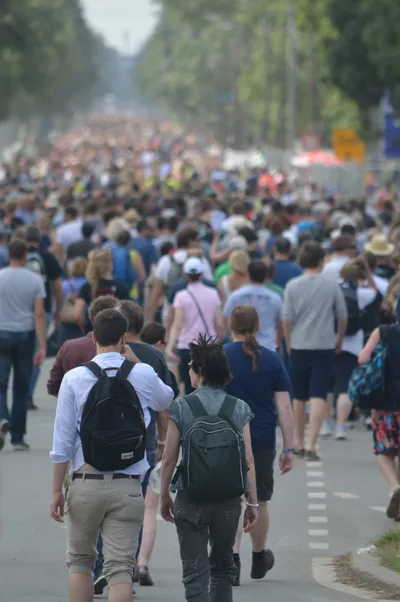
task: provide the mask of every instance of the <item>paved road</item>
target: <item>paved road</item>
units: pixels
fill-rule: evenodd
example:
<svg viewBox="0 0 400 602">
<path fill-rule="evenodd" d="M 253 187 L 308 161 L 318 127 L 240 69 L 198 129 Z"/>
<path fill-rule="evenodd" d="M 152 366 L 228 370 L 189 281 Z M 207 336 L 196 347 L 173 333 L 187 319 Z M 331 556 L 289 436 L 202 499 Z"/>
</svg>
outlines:
<svg viewBox="0 0 400 602">
<path fill-rule="evenodd" d="M 288 602 L 352 602 L 354 598 L 318 585 L 313 579 L 311 567 L 313 558 L 331 557 L 361 546 L 379 536 L 390 524 L 380 511 L 368 507 L 383 507 L 387 501 L 385 485 L 375 467 L 370 448 L 370 436 L 360 428 L 348 442 L 324 441 L 322 445 L 323 463 L 319 466 L 307 466 L 300 461 L 291 475 L 276 478 L 276 494 L 271 507 L 272 523 L 269 544 L 276 554 L 276 566 L 264 582 L 251 582 L 249 575 L 250 546 L 247 538 L 243 540 L 242 555 L 243 571 L 242 586 L 235 591 L 235 601 L 240 602 L 258 602 L 266 598 Z M 1 477 L 0 602 L 63 602 L 68 601 L 66 571 L 64 564 L 64 529 L 49 519 L 48 510 L 52 467 L 48 457 L 51 440 L 55 401 L 46 395 L 44 386 L 48 370 L 45 365 L 36 398 L 40 411 L 30 413 L 28 441 L 33 449 L 28 453 L 13 453 L 7 445 L 1 453 L 0 462 Z M 179 602 L 184 599 L 177 542 L 174 528 L 160 521 L 158 538 L 151 568 L 156 584 L 154 588 L 139 588 L 138 599 L 145 601 Z"/>
</svg>

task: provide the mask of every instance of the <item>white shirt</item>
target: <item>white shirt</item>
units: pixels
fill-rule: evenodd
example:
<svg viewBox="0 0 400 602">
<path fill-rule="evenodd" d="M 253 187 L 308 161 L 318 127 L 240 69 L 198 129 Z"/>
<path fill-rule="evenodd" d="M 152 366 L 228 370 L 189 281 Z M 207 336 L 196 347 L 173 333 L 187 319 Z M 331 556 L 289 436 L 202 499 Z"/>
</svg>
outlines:
<svg viewBox="0 0 400 602">
<path fill-rule="evenodd" d="M 59 227 L 56 233 L 56 243 L 63 245 L 64 247 L 68 247 L 69 245 L 82 240 L 83 235 L 82 230 L 83 223 L 82 219 L 79 219 L 63 224 Z"/>
<path fill-rule="evenodd" d="M 342 267 L 351 259 L 346 256 L 335 256 L 328 262 L 327 262 L 322 271 L 322 275 L 335 280 L 339 283 L 341 280 L 340 274 Z"/>
<path fill-rule="evenodd" d="M 79 433 L 83 409 L 89 393 L 96 381 L 96 376 L 87 368 L 80 366 L 66 373 L 62 381 L 59 393 L 53 435 L 53 444 L 50 456 L 53 463 L 63 463 L 71 460 L 71 473 L 82 467 L 85 463 L 83 455 L 81 439 Z M 147 428 L 151 420 L 149 408 L 159 412 L 168 408 L 173 398 L 173 390 L 161 381 L 152 367 L 143 363 L 139 363 L 134 366 L 128 377 L 129 382 L 133 385 L 141 403 Z M 115 352 L 99 354 L 93 359 L 101 368 L 120 367 L 124 360 L 123 356 Z M 144 459 L 124 470 L 116 471 L 134 475 L 143 475 L 150 468 L 145 455 Z M 106 373 L 110 376 L 115 376 L 114 372 L 110 370 Z"/>
<path fill-rule="evenodd" d="M 381 294 L 383 296 L 385 296 L 389 286 L 389 282 L 383 278 L 379 276 L 373 274 L 373 278 L 376 286 L 378 290 Z"/>
</svg>

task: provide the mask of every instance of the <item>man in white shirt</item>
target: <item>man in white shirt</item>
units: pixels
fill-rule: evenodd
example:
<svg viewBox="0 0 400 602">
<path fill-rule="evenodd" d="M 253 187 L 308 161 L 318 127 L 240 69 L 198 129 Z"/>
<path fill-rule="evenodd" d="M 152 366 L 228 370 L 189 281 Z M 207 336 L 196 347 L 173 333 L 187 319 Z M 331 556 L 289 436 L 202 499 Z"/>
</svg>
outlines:
<svg viewBox="0 0 400 602">
<path fill-rule="evenodd" d="M 83 220 L 79 217 L 77 208 L 73 206 L 68 206 L 64 212 L 64 220 L 62 225 L 57 229 L 55 237 L 55 243 L 53 248 L 53 252 L 59 260 L 63 259 L 64 254 L 68 246 L 83 239 L 83 234 L 82 232 Z"/>
<path fill-rule="evenodd" d="M 67 565 L 69 569 L 69 589 L 71 602 L 89 601 L 93 599 L 93 586 L 92 573 L 97 554 L 96 547 L 99 530 L 103 536 L 104 572 L 109 588 L 109 600 L 113 602 L 132 602 L 132 579 L 134 567 L 134 552 L 143 518 L 144 510 L 140 481 L 149 468 L 147 456 L 124 469 L 103 473 L 85 461 L 80 434 L 82 415 L 86 400 L 97 379 L 93 372 L 83 365 L 70 371 L 64 376 L 59 393 L 54 429 L 53 446 L 50 455 L 54 465 L 51 507 L 51 517 L 58 522 L 62 522 L 65 513 L 67 536 Z M 93 360 L 110 377 L 114 376 L 126 359 L 136 362 L 127 378 L 134 388 L 140 401 L 146 426 L 150 423 L 149 408 L 158 411 L 168 409 L 173 397 L 173 390 L 161 381 L 149 365 L 140 363 L 125 344 L 127 325 L 125 317 L 116 309 L 107 309 L 97 315 L 93 325 L 93 340 L 96 344 L 97 354 Z M 64 500 L 62 487 L 68 463 L 71 462 L 71 480 Z"/>
<path fill-rule="evenodd" d="M 322 275 L 334 280 L 339 283 L 341 279 L 340 274 L 342 268 L 345 264 L 356 256 L 356 244 L 353 237 L 346 235 L 339 235 L 333 240 L 332 245 L 333 251 L 334 253 L 330 260 L 325 265 L 322 272 Z"/>
</svg>

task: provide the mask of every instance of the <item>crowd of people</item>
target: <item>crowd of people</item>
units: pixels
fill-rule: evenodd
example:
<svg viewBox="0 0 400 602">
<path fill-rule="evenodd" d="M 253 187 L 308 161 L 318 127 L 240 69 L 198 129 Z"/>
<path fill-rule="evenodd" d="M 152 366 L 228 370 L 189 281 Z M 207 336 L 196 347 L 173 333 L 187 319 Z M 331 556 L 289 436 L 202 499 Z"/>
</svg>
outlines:
<svg viewBox="0 0 400 602">
<path fill-rule="evenodd" d="M 140 120 L 97 117 L 89 121 L 81 131 L 63 135 L 47 153 L 33 158 L 18 157 L 0 170 L 0 449 L 5 445 L 9 431 L 14 451 L 27 451 L 27 412 L 41 408 L 35 387 L 46 356 L 53 362 L 46 390 L 58 399 L 51 456 L 54 467 L 51 514 L 56 521 L 66 520 L 70 601 L 87 602 L 108 587 L 111 602 L 132 600 L 132 582 L 153 586 L 149 566 L 156 537 L 158 505 L 163 519 L 175 523 L 180 544 L 186 600 L 201 602 L 230 602 L 241 575 L 240 546 L 243 529 L 252 537 L 252 579 L 262 579 L 274 565 L 274 553 L 266 547 L 269 527 L 268 504 L 273 496 L 277 425 L 281 429 L 283 446 L 278 452 L 281 475 L 291 471 L 296 457 L 319 462 L 318 438 L 333 436 L 341 443 L 361 416 L 347 392 L 356 365 L 368 363 L 380 341 L 387 345 L 387 401 L 377 410 L 363 411 L 362 421 L 373 431 L 375 455 L 390 489 L 388 517 L 400 521 L 400 487 L 398 463 L 400 441 L 398 301 L 400 289 L 400 228 L 397 197 L 390 195 L 361 200 L 341 198 L 265 166 L 225 171 L 220 158 L 196 137 L 169 124 L 150 125 Z M 13 373 L 12 404 L 6 402 L 11 369 Z"/>
</svg>

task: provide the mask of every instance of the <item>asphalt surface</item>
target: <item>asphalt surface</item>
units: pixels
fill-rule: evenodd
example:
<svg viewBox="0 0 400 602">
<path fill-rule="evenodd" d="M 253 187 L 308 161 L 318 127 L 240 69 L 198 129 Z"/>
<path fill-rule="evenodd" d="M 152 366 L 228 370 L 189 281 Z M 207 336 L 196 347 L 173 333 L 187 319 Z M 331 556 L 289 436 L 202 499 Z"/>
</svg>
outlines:
<svg viewBox="0 0 400 602">
<path fill-rule="evenodd" d="M 258 602 L 267 598 L 284 602 L 351 602 L 354 597 L 320 586 L 313 580 L 312 559 L 336 556 L 364 546 L 378 537 L 392 525 L 381 510 L 387 503 L 387 488 L 375 465 L 371 445 L 371 436 L 360 425 L 347 442 L 322 441 L 321 448 L 323 459 L 321 466 L 308 466 L 302 461 L 298 461 L 292 473 L 283 477 L 276 473 L 276 493 L 271 505 L 271 530 L 268 544 L 277 557 L 275 567 L 263 582 L 252 582 L 249 576 L 251 552 L 249 537 L 244 537 L 242 545 L 242 586 L 235 589 L 234 598 L 237 602 Z M 29 414 L 27 441 L 31 444 L 31 452 L 12 452 L 8 442 L 0 456 L 0 515 L 1 519 L 0 542 L 0 602 L 67 602 L 67 572 L 64 564 L 65 550 L 65 529 L 49 518 L 49 507 L 52 466 L 48 455 L 51 444 L 52 430 L 56 401 L 45 394 L 45 383 L 49 367 L 48 362 L 43 368 L 36 397 L 40 410 Z M 150 569 L 156 586 L 150 588 L 137 588 L 138 600 L 173 602 L 184 600 L 179 553 L 174 527 L 159 521 L 157 541 Z"/>
</svg>

